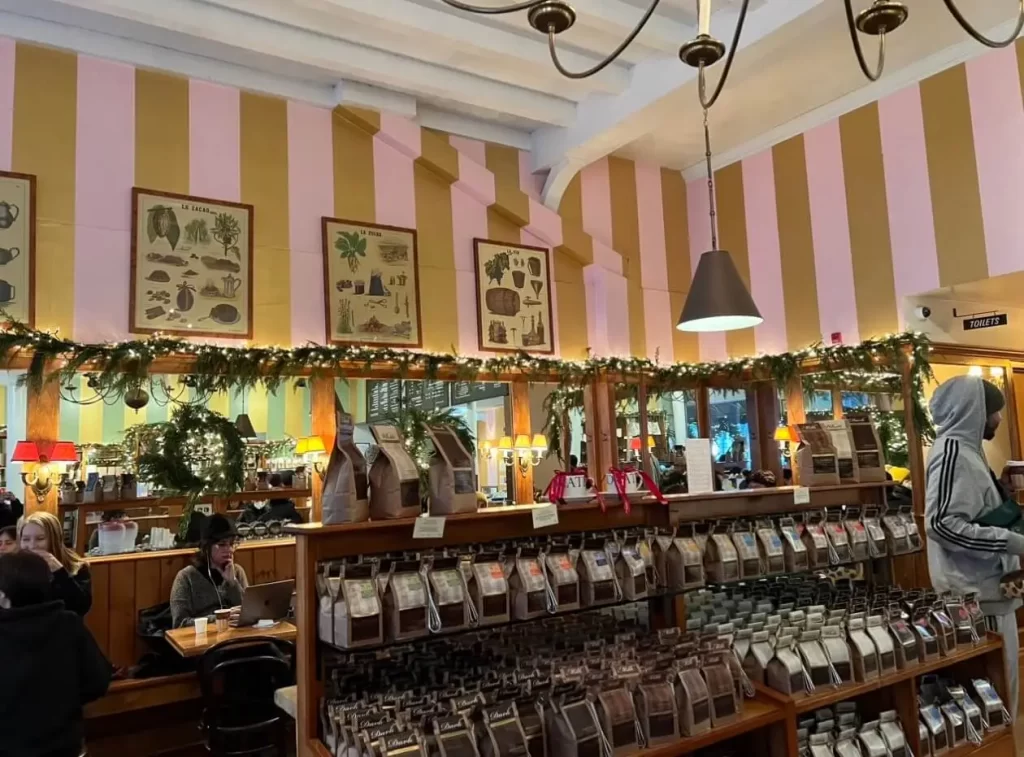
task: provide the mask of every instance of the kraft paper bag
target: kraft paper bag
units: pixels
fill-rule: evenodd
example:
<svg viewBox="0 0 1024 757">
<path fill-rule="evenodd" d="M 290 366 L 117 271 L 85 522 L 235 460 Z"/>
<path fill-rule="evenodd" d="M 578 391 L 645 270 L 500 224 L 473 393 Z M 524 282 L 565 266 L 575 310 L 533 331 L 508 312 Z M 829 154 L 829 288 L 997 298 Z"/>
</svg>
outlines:
<svg viewBox="0 0 1024 757">
<path fill-rule="evenodd" d="M 365 459 L 353 441 L 354 426 L 352 416 L 345 412 L 340 400 L 335 396 L 336 434 L 324 479 L 322 498 L 322 521 L 324 525 L 340 524 L 366 521 L 369 517 L 367 465 Z"/>
</svg>

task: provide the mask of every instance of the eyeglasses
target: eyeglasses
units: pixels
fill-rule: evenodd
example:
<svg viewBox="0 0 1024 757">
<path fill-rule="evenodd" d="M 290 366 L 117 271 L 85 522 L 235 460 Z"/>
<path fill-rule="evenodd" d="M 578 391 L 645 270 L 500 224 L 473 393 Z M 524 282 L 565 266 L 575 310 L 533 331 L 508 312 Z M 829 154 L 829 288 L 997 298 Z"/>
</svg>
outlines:
<svg viewBox="0 0 1024 757">
<path fill-rule="evenodd" d="M 238 539 L 231 539 L 219 541 L 214 544 L 215 547 L 224 547 L 234 549 L 238 547 L 239 541 Z"/>
</svg>

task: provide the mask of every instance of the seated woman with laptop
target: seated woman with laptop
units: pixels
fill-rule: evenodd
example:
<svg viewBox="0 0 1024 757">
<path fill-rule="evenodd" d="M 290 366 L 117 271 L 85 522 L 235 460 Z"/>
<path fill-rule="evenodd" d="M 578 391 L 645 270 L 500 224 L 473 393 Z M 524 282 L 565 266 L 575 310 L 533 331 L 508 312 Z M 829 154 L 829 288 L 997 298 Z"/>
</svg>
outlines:
<svg viewBox="0 0 1024 757">
<path fill-rule="evenodd" d="M 172 585 L 170 600 L 173 628 L 191 626 L 198 617 L 212 620 L 219 611 L 228 611 L 230 626 L 250 626 L 278 620 L 288 615 L 295 582 L 291 580 L 250 586 L 245 572 L 233 559 L 238 540 L 236 528 L 230 519 L 220 514 L 213 514 L 205 519 L 200 529 L 200 546 L 192 564 L 179 571 Z"/>
</svg>

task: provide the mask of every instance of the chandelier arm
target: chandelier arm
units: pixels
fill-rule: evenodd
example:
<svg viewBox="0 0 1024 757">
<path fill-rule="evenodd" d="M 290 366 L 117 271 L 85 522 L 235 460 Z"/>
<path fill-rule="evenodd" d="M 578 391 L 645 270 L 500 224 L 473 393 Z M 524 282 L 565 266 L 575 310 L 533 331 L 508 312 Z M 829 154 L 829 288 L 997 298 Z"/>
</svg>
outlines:
<svg viewBox="0 0 1024 757">
<path fill-rule="evenodd" d="M 1024 0 L 1019 0 L 1019 13 L 1015 29 L 1006 40 L 992 40 L 983 35 L 965 18 L 956 5 L 955 0 L 944 0 L 946 7 L 961 27 L 978 42 L 990 48 L 1005 48 L 1014 42 L 1024 28 Z"/>
<path fill-rule="evenodd" d="M 740 40 L 743 28 L 748 12 L 749 0 L 744 0 L 733 36 L 732 43 L 727 54 L 722 74 L 711 97 L 707 98 L 706 87 L 705 68 L 703 64 L 699 66 L 698 75 L 698 91 L 700 103 L 705 110 L 710 109 L 716 102 L 721 93 L 728 78 Z"/>
<path fill-rule="evenodd" d="M 845 8 L 849 34 L 860 67 L 866 78 L 873 82 L 877 81 L 881 76 L 884 68 L 885 56 L 885 34 L 880 35 L 878 60 L 875 72 L 869 68 L 860 42 L 852 7 L 852 0 L 845 0 Z M 1020 1 L 1024 4 L 1024 0 Z"/>
<path fill-rule="evenodd" d="M 658 6 L 661 0 L 652 0 L 651 4 L 636 26 L 610 55 L 592 67 L 585 70 L 576 72 L 570 71 L 563 66 L 557 55 L 554 32 L 549 28 L 548 33 L 549 52 L 553 63 L 558 71 L 564 76 L 571 79 L 580 79 L 587 78 L 601 71 L 616 60 L 621 54 L 633 41 L 644 28 Z M 750 0 L 744 0 L 745 4 Z"/>
<path fill-rule="evenodd" d="M 494 7 L 484 7 L 472 5 L 458 0 L 441 0 L 446 4 L 459 10 L 475 13 L 489 15 L 498 15 L 511 13 L 529 9 L 540 4 L 543 0 L 528 0 L 508 6 Z"/>
</svg>

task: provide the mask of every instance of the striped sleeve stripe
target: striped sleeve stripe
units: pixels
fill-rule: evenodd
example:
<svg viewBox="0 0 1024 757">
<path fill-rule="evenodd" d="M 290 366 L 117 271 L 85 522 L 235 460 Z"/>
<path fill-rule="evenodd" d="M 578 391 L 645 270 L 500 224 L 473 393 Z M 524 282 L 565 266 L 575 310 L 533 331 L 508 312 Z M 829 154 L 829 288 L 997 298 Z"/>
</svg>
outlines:
<svg viewBox="0 0 1024 757">
<path fill-rule="evenodd" d="M 947 526 L 943 521 L 952 499 L 953 485 L 959 452 L 959 442 L 952 438 L 947 438 L 944 445 L 943 458 L 940 469 L 938 505 L 931 523 L 933 530 L 949 542 L 968 549 L 993 552 L 1005 552 L 1007 545 L 1006 539 L 980 539 L 967 537 L 957 533 Z"/>
</svg>

